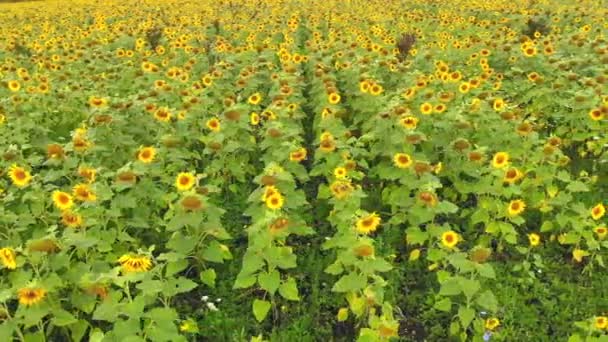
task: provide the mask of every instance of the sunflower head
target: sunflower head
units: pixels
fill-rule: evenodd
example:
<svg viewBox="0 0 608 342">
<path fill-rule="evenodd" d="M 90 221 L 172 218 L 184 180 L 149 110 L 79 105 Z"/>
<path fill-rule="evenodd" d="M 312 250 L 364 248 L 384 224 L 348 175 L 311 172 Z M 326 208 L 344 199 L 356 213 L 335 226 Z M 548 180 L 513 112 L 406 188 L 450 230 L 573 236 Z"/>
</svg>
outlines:
<svg viewBox="0 0 608 342">
<path fill-rule="evenodd" d="M 368 215 L 362 217 L 357 220 L 356 225 L 356 231 L 361 234 L 368 234 L 375 231 L 381 222 L 381 217 L 375 212 Z"/>
<path fill-rule="evenodd" d="M 26 306 L 31 306 L 36 304 L 42 301 L 45 297 L 47 293 L 46 289 L 39 287 L 25 287 L 27 288 L 22 288 L 18 290 L 17 294 L 20 304 Z"/>
<path fill-rule="evenodd" d="M 177 175 L 175 182 L 175 185 L 179 192 L 180 191 L 186 191 L 190 189 L 195 185 L 196 181 L 195 175 L 189 172 L 182 172 Z"/>
</svg>

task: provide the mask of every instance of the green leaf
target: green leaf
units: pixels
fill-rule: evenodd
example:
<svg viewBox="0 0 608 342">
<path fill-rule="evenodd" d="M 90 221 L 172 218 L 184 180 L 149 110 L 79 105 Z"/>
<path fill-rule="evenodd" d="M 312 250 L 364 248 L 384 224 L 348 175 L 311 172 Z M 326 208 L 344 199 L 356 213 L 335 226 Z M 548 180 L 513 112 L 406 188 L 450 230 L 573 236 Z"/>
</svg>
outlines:
<svg viewBox="0 0 608 342">
<path fill-rule="evenodd" d="M 280 276 L 279 272 L 275 269 L 269 273 L 263 272 L 258 275 L 258 282 L 261 288 L 268 292 L 269 294 L 274 295 L 280 284 Z"/>
<path fill-rule="evenodd" d="M 571 192 L 586 192 L 590 191 L 588 187 L 583 183 L 579 181 L 574 181 L 572 182 L 565 188 Z"/>
<path fill-rule="evenodd" d="M 497 277 L 493 268 L 490 264 L 486 263 L 483 264 L 477 264 L 476 266 L 477 270 L 479 273 L 479 275 L 485 278 L 494 279 Z"/>
<path fill-rule="evenodd" d="M 77 323 L 70 325 L 69 329 L 70 329 L 71 333 L 72 341 L 78 342 L 82 340 L 82 339 L 85 335 L 89 327 L 89 323 L 85 320 L 81 319 Z"/>
<path fill-rule="evenodd" d="M 185 258 L 177 261 L 171 261 L 167 263 L 165 274 L 166 277 L 170 277 L 183 270 L 188 266 L 188 262 Z"/>
<path fill-rule="evenodd" d="M 460 283 L 457 278 L 449 278 L 441 284 L 439 294 L 443 296 L 454 296 L 460 294 L 462 291 Z"/>
<path fill-rule="evenodd" d="M 255 299 L 252 306 L 253 312 L 255 317 L 258 322 L 262 322 L 264 320 L 268 313 L 270 308 L 271 308 L 271 303 L 267 301 L 263 300 Z"/>
<path fill-rule="evenodd" d="M 290 277 L 280 285 L 279 290 L 280 295 L 287 300 L 298 301 L 300 300 L 297 286 L 296 281 L 294 278 Z"/>
<path fill-rule="evenodd" d="M 423 244 L 428 238 L 428 233 L 424 231 L 417 227 L 411 227 L 406 230 L 406 240 L 408 244 L 412 245 L 419 244 Z"/>
<path fill-rule="evenodd" d="M 200 280 L 205 284 L 213 288 L 215 287 L 216 273 L 214 269 L 210 268 L 209 268 L 200 273 Z"/>
<path fill-rule="evenodd" d="M 344 292 L 355 291 L 363 289 L 367 284 L 367 276 L 361 275 L 355 272 L 352 272 L 347 275 L 342 276 L 333 286 L 332 291 L 337 292 Z"/>
<path fill-rule="evenodd" d="M 474 295 L 480 290 L 481 286 L 479 281 L 465 278 L 461 278 L 460 281 L 460 286 L 462 290 L 462 291 L 469 301 L 470 300 L 471 300 Z"/>
<path fill-rule="evenodd" d="M 433 307 L 434 308 L 441 311 L 446 312 L 447 312 L 451 311 L 452 303 L 451 299 L 448 297 L 446 297 L 435 303 Z"/>
<path fill-rule="evenodd" d="M 458 315 L 464 329 L 466 329 L 470 324 L 474 318 L 475 314 L 475 310 L 474 309 L 461 306 L 458 311 Z"/>
<path fill-rule="evenodd" d="M 14 326 L 10 323 L 12 322 L 5 322 L 1 324 L 0 325 L 0 341 L 13 341 L 13 336 Z"/>
<path fill-rule="evenodd" d="M 61 309 L 57 309 L 53 311 L 53 315 L 52 324 L 60 327 L 72 324 L 78 322 L 77 318 L 75 317 L 69 312 L 65 310 Z"/>
<path fill-rule="evenodd" d="M 498 303 L 494 295 L 490 290 L 485 290 L 487 291 L 482 292 L 477 299 L 477 303 L 483 308 L 486 309 L 491 312 L 496 312 L 498 307 Z"/>
</svg>

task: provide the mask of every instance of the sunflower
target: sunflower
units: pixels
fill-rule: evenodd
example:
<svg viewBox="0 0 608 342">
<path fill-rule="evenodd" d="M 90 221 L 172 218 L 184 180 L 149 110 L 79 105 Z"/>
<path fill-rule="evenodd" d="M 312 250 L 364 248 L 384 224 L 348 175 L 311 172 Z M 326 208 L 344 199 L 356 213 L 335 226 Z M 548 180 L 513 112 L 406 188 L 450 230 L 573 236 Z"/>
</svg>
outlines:
<svg viewBox="0 0 608 342">
<path fill-rule="evenodd" d="M 604 329 L 608 328 L 608 317 L 604 316 L 596 316 L 594 320 L 595 324 L 594 324 L 597 329 Z"/>
<path fill-rule="evenodd" d="M 61 220 L 64 225 L 70 228 L 75 228 L 79 227 L 83 225 L 83 219 L 81 215 L 73 212 L 69 210 L 66 210 L 62 212 L 61 216 Z"/>
<path fill-rule="evenodd" d="M 493 102 L 493 109 L 496 111 L 500 111 L 504 110 L 505 106 L 505 101 L 501 98 L 495 98 Z"/>
<path fill-rule="evenodd" d="M 345 167 L 338 167 L 336 168 L 335 168 L 333 173 L 337 180 L 338 179 L 345 179 L 347 175 L 347 171 Z"/>
<path fill-rule="evenodd" d="M 359 88 L 360 92 L 365 93 L 369 92 L 370 84 L 369 82 L 364 80 L 364 81 L 359 82 Z"/>
<path fill-rule="evenodd" d="M 74 203 L 71 195 L 65 192 L 61 191 L 54 191 L 52 194 L 52 199 L 54 204 L 58 209 L 62 210 L 66 210 L 72 207 Z"/>
<path fill-rule="evenodd" d="M 192 211 L 196 211 L 202 209 L 203 207 L 203 203 L 200 197 L 195 195 L 191 195 L 183 198 L 180 203 L 184 210 Z"/>
<path fill-rule="evenodd" d="M 20 188 L 27 186 L 30 182 L 32 178 L 31 174 L 26 170 L 24 168 L 20 167 L 15 164 L 13 164 L 9 169 L 8 173 L 10 178 L 14 185 Z"/>
<path fill-rule="evenodd" d="M 335 180 L 330 186 L 330 190 L 335 198 L 338 199 L 343 199 L 347 197 L 354 189 L 350 181 L 346 180 Z"/>
<path fill-rule="evenodd" d="M 594 220 L 598 220 L 604 216 L 605 212 L 606 211 L 604 205 L 601 203 L 599 203 L 591 209 L 591 215 Z"/>
<path fill-rule="evenodd" d="M 589 117 L 594 121 L 599 121 L 603 119 L 604 118 L 604 114 L 602 113 L 600 109 L 592 109 L 589 113 Z"/>
<path fill-rule="evenodd" d="M 523 176 L 522 172 L 520 171 L 516 168 L 512 167 L 505 171 L 505 176 L 504 174 L 503 181 L 504 183 L 513 184 L 522 178 Z"/>
<path fill-rule="evenodd" d="M 366 257 L 373 256 L 375 251 L 373 246 L 367 243 L 364 243 L 354 248 L 354 254 L 360 257 Z"/>
<path fill-rule="evenodd" d="M 601 240 L 605 239 L 608 234 L 608 228 L 607 228 L 604 226 L 599 226 L 595 228 L 594 227 L 594 231 L 597 235 L 600 240 Z"/>
<path fill-rule="evenodd" d="M 451 230 L 444 232 L 441 237 L 441 241 L 443 246 L 450 248 L 451 248 L 455 247 L 458 243 L 460 239 L 458 234 L 455 232 Z"/>
<path fill-rule="evenodd" d="M 328 102 L 331 104 L 337 104 L 340 102 L 341 98 L 340 94 L 334 93 L 333 92 L 328 95 Z"/>
<path fill-rule="evenodd" d="M 406 169 L 410 167 L 413 163 L 413 159 L 408 154 L 402 153 L 396 153 L 393 158 L 394 165 L 399 168 L 404 169 Z"/>
<path fill-rule="evenodd" d="M 506 152 L 497 152 L 493 157 L 492 162 L 492 166 L 495 168 L 502 168 L 506 166 L 508 164 L 509 160 L 509 154 Z"/>
<path fill-rule="evenodd" d="M 265 203 L 268 208 L 274 210 L 282 208 L 284 204 L 284 199 L 282 195 L 278 192 L 276 192 L 266 198 Z"/>
<path fill-rule="evenodd" d="M 154 161 L 156 154 L 156 149 L 153 147 L 147 146 L 149 147 L 141 147 L 138 152 L 137 155 L 138 160 L 142 162 L 143 163 L 148 164 Z"/>
<path fill-rule="evenodd" d="M 167 107 L 162 107 L 157 109 L 154 113 L 154 118 L 159 121 L 162 122 L 168 122 L 171 120 L 172 114 Z"/>
<path fill-rule="evenodd" d="M 84 166 L 80 166 L 78 170 L 78 175 L 83 178 L 89 183 L 91 183 L 95 181 L 96 175 L 96 169 Z"/>
<path fill-rule="evenodd" d="M 260 116 L 256 112 L 252 112 L 250 115 L 250 124 L 254 126 L 257 126 L 259 124 L 260 120 Z"/>
<path fill-rule="evenodd" d="M 427 115 L 432 114 L 433 110 L 433 105 L 427 102 L 424 103 L 420 105 L 420 110 L 422 114 Z"/>
<path fill-rule="evenodd" d="M 83 152 L 87 150 L 88 150 L 91 145 L 91 143 L 86 137 L 79 135 L 73 137 L 72 142 L 75 151 L 79 152 Z"/>
<path fill-rule="evenodd" d="M 374 96 L 378 96 L 378 95 L 382 94 L 383 90 L 384 90 L 382 86 L 378 84 L 374 84 L 370 87 L 369 92 L 370 94 Z"/>
<path fill-rule="evenodd" d="M 540 236 L 538 234 L 534 233 L 530 233 L 529 235 L 528 233 L 528 238 L 530 246 L 535 247 L 539 245 L 541 240 Z"/>
<path fill-rule="evenodd" d="M 47 145 L 47 157 L 50 159 L 63 159 L 65 155 L 65 154 L 64 150 L 62 146 L 58 144 L 51 144 Z"/>
<path fill-rule="evenodd" d="M 321 151 L 326 152 L 331 152 L 335 150 L 336 146 L 334 141 L 333 138 L 330 138 L 326 139 L 322 139 L 319 147 Z"/>
<path fill-rule="evenodd" d="M 13 249 L 8 247 L 5 247 L 0 249 L 0 261 L 4 267 L 5 267 L 12 270 L 16 268 L 16 258 L 15 253 Z"/>
<path fill-rule="evenodd" d="M 118 260 L 124 273 L 141 272 L 146 272 L 151 268 L 152 264 L 150 257 L 146 256 L 135 255 L 127 254 L 123 254 Z"/>
<path fill-rule="evenodd" d="M 16 92 L 20 90 L 21 88 L 21 86 L 19 82 L 15 80 L 10 80 L 12 81 L 8 81 L 7 84 L 8 89 L 12 92 Z"/>
<path fill-rule="evenodd" d="M 21 305 L 30 306 L 38 303 L 44 299 L 47 293 L 45 289 L 38 287 L 28 287 L 19 289 L 17 294 L 18 296 L 19 302 Z"/>
<path fill-rule="evenodd" d="M 306 159 L 307 155 L 307 150 L 304 148 L 300 148 L 292 152 L 290 152 L 289 157 L 290 161 L 296 162 L 300 162 Z"/>
<path fill-rule="evenodd" d="M 97 199 L 95 194 L 90 188 L 88 184 L 79 184 L 73 187 L 73 194 L 76 199 L 80 201 L 87 202 L 93 202 Z"/>
<path fill-rule="evenodd" d="M 381 222 L 379 215 L 374 212 L 366 216 L 359 218 L 356 223 L 356 231 L 361 234 L 368 234 L 375 231 Z"/>
<path fill-rule="evenodd" d="M 216 118 L 210 118 L 206 123 L 207 128 L 214 132 L 219 132 L 221 128 L 220 121 Z"/>
<path fill-rule="evenodd" d="M 491 331 L 496 329 L 500 324 L 500 322 L 498 318 L 493 317 L 491 318 L 486 319 L 485 323 L 485 327 L 486 329 Z"/>
<path fill-rule="evenodd" d="M 414 129 L 416 128 L 419 121 L 419 119 L 413 116 L 406 116 L 400 119 L 400 123 L 404 128 L 409 129 Z"/>
<path fill-rule="evenodd" d="M 266 176 L 262 178 L 262 180 L 265 184 L 269 184 L 264 188 L 264 193 L 262 194 L 261 201 L 265 201 L 272 195 L 273 195 L 280 192 L 279 191 L 274 185 L 271 184 L 274 184 L 274 179 L 270 182 L 265 181 Z"/>
<path fill-rule="evenodd" d="M 459 92 L 463 94 L 464 94 L 468 93 L 471 88 L 471 84 L 468 82 L 462 82 L 459 86 Z"/>
<path fill-rule="evenodd" d="M 107 106 L 108 101 L 104 98 L 93 96 L 91 97 L 90 97 L 88 102 L 89 104 L 92 108 L 101 108 Z"/>
<path fill-rule="evenodd" d="M 253 105 L 257 105 L 261 102 L 262 98 L 263 97 L 259 94 L 261 93 L 255 93 L 248 97 L 248 103 Z"/>
<path fill-rule="evenodd" d="M 520 214 L 525 210 L 526 206 L 525 202 L 520 199 L 516 199 L 518 200 L 513 200 L 509 202 L 508 209 L 508 214 L 511 216 L 516 216 Z"/>
<path fill-rule="evenodd" d="M 192 173 L 188 172 L 180 172 L 176 178 L 175 183 L 176 188 L 180 191 L 186 191 L 190 189 L 195 185 L 196 179 L 194 175 Z"/>
</svg>

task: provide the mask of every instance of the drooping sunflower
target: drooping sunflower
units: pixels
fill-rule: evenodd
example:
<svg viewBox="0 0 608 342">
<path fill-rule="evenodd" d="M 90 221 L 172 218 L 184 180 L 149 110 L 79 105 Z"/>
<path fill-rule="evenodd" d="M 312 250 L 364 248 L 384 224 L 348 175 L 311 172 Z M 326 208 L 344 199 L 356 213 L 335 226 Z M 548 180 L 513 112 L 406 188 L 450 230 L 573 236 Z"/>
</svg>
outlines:
<svg viewBox="0 0 608 342">
<path fill-rule="evenodd" d="M 210 118 L 206 123 L 207 128 L 214 132 L 218 132 L 221 130 L 221 126 L 220 121 L 216 118 Z"/>
<path fill-rule="evenodd" d="M 591 209 L 591 215 L 594 220 L 598 220 L 604 216 L 606 211 L 604 205 L 601 203 L 599 203 Z"/>
<path fill-rule="evenodd" d="M 282 208 L 284 204 L 284 199 L 282 195 L 278 192 L 275 193 L 267 197 L 265 201 L 266 206 L 270 209 L 275 210 Z"/>
<path fill-rule="evenodd" d="M 458 243 L 460 239 L 459 235 L 455 232 L 451 230 L 444 232 L 441 237 L 441 241 L 443 246 L 450 248 L 451 248 L 455 247 Z"/>
<path fill-rule="evenodd" d="M 137 155 L 138 160 L 146 164 L 152 163 L 154 161 L 156 154 L 156 149 L 153 147 L 149 146 L 147 147 L 141 147 L 138 152 Z"/>
<path fill-rule="evenodd" d="M 13 164 L 10 168 L 8 173 L 11 180 L 14 185 L 20 188 L 27 186 L 30 182 L 32 178 L 30 172 L 23 168 Z"/>
<path fill-rule="evenodd" d="M 44 299 L 47 293 L 46 289 L 39 287 L 27 287 L 19 289 L 17 293 L 19 302 L 21 305 L 30 306 L 34 305 L 38 303 Z"/>
<path fill-rule="evenodd" d="M 508 208 L 508 214 L 511 216 L 516 216 L 520 214 L 525 210 L 526 206 L 525 202 L 520 199 L 516 199 L 518 200 L 511 200 L 509 204 L 507 210 Z"/>
<path fill-rule="evenodd" d="M 290 161 L 296 162 L 300 162 L 306 159 L 307 155 L 307 150 L 304 148 L 300 148 L 290 153 L 289 157 Z"/>
<path fill-rule="evenodd" d="M 149 270 L 152 266 L 152 262 L 150 257 L 146 256 L 125 254 L 118 259 L 118 263 L 120 264 L 122 269 L 124 273 L 141 272 L 145 272 Z"/>
<path fill-rule="evenodd" d="M 189 172 L 180 172 L 176 178 L 175 184 L 176 188 L 180 191 L 186 191 L 190 189 L 195 185 L 196 180 L 195 175 Z"/>
<path fill-rule="evenodd" d="M 413 163 L 413 159 L 408 154 L 402 153 L 396 153 L 393 158 L 394 165 L 399 168 L 404 169 L 406 169 L 410 167 Z"/>
<path fill-rule="evenodd" d="M 0 249 L 0 261 L 4 267 L 5 267 L 12 270 L 16 268 L 16 257 L 15 253 L 13 249 L 9 247 L 5 247 Z"/>
<path fill-rule="evenodd" d="M 509 154 L 506 152 L 497 152 L 493 157 L 492 162 L 492 166 L 495 168 L 502 168 L 509 164 Z"/>
<path fill-rule="evenodd" d="M 65 192 L 61 191 L 54 191 L 52 194 L 52 199 L 55 206 L 56 207 L 60 210 L 66 210 L 72 207 L 74 203 L 71 195 Z"/>
<path fill-rule="evenodd" d="M 374 212 L 366 216 L 359 218 L 356 223 L 356 231 L 361 234 L 368 234 L 375 231 L 381 222 L 381 218 L 378 214 Z"/>
<path fill-rule="evenodd" d="M 92 190 L 88 184 L 79 184 L 73 187 L 73 196 L 78 200 L 84 202 L 93 202 L 97 199 L 96 195 Z"/>
<path fill-rule="evenodd" d="M 82 226 L 83 224 L 83 219 L 81 215 L 73 212 L 69 210 L 66 210 L 62 212 L 61 219 L 62 223 L 66 226 L 70 228 L 77 228 Z"/>
</svg>

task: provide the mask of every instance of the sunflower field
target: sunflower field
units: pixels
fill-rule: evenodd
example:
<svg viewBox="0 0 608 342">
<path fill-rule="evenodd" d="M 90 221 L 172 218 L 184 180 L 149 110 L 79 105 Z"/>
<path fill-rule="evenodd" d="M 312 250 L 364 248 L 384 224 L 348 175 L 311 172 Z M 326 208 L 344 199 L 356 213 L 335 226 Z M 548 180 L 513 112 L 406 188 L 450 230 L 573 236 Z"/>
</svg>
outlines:
<svg viewBox="0 0 608 342">
<path fill-rule="evenodd" d="M 0 3 L 0 341 L 362 341 L 608 341 L 608 87 L 608 0 L 453 0 L 250 0 L 45 0 Z"/>
</svg>

